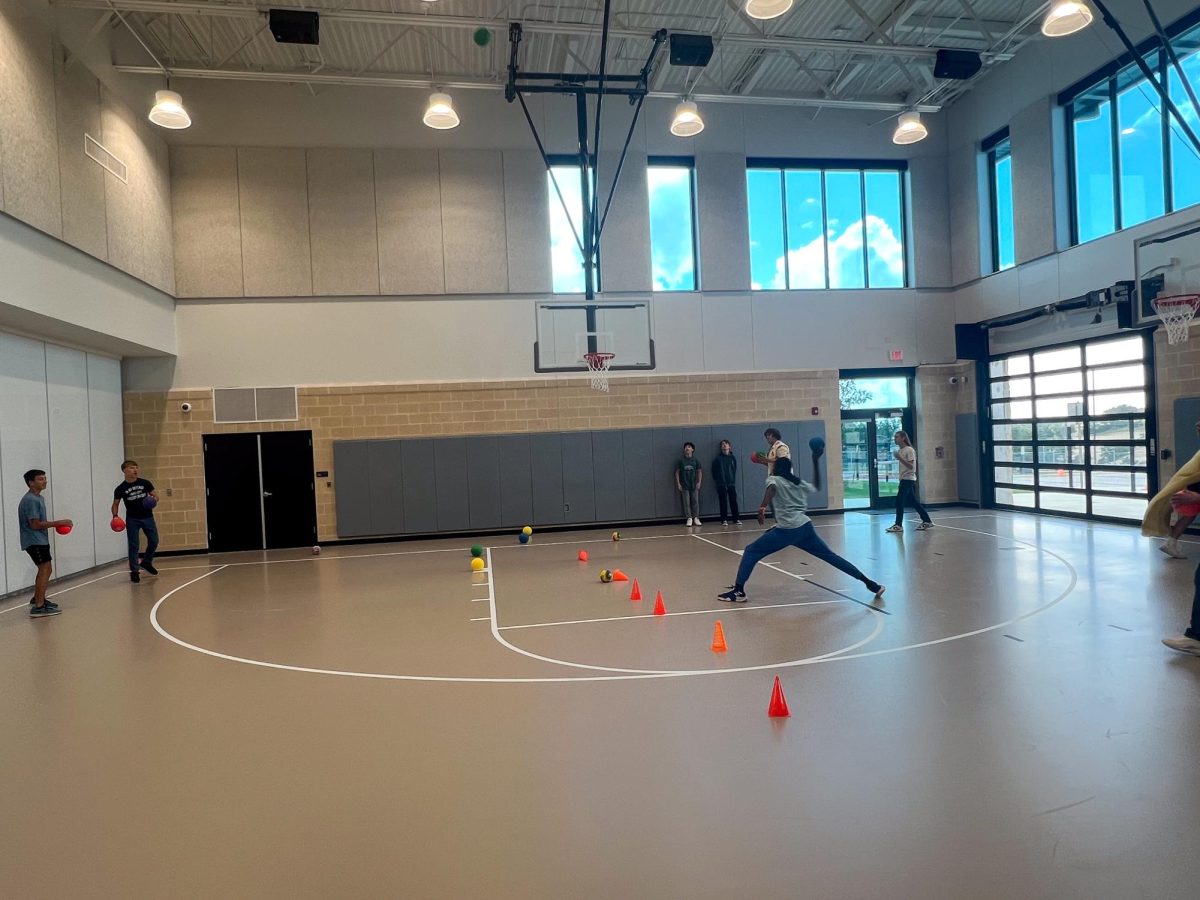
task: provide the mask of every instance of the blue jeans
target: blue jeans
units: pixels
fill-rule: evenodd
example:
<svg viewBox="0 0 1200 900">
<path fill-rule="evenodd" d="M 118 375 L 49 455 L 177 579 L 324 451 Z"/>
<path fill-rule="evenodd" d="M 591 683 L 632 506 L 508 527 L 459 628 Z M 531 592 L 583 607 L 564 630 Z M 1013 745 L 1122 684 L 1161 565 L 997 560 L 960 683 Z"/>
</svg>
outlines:
<svg viewBox="0 0 1200 900">
<path fill-rule="evenodd" d="M 1200 640 L 1200 566 L 1198 566 L 1194 578 L 1195 591 L 1191 613 L 1191 619 L 1189 628 L 1185 632 L 1185 636 L 1196 640 Z"/>
<path fill-rule="evenodd" d="M 832 551 L 817 535 L 813 526 L 810 522 L 798 528 L 773 527 L 745 548 L 736 578 L 736 586 L 744 587 L 754 568 L 760 560 L 787 547 L 794 546 L 849 575 L 872 589 L 877 587 L 876 583 L 867 577 L 852 564 Z"/>
<path fill-rule="evenodd" d="M 130 518 L 126 521 L 130 571 L 136 573 L 139 569 L 139 538 L 140 532 L 144 531 L 147 539 L 147 546 L 143 558 L 145 563 L 152 565 L 155 552 L 158 546 L 158 535 L 156 523 L 152 517 L 138 519 Z"/>
<path fill-rule="evenodd" d="M 927 511 L 918 498 L 916 481 L 900 479 L 896 501 L 896 525 L 901 525 L 906 502 L 910 502 L 915 508 L 923 522 L 927 523 L 931 521 Z"/>
</svg>

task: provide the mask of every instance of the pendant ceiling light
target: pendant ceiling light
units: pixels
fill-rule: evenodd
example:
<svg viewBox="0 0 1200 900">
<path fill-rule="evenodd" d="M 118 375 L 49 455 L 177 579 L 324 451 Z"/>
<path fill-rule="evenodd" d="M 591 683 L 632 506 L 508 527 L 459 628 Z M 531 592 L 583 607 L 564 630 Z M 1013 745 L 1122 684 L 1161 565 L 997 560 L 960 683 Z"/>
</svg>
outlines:
<svg viewBox="0 0 1200 900">
<path fill-rule="evenodd" d="M 705 126 L 704 122 L 695 103 L 691 101 L 683 101 L 676 106 L 670 130 L 673 135 L 681 137 L 692 137 L 703 131 Z"/>
<path fill-rule="evenodd" d="M 897 126 L 892 139 L 895 144 L 902 145 L 916 143 L 926 138 L 928 134 L 927 127 L 922 123 L 919 112 L 910 111 L 899 115 Z"/>
<path fill-rule="evenodd" d="M 1055 0 L 1046 14 L 1041 26 L 1042 33 L 1049 37 L 1060 37 L 1072 34 L 1086 28 L 1093 20 L 1093 14 L 1086 4 L 1077 0 Z"/>
<path fill-rule="evenodd" d="M 424 124 L 429 127 L 440 130 L 447 130 L 457 127 L 460 123 L 460 119 L 454 108 L 452 99 L 449 94 L 441 92 L 435 92 L 430 94 L 428 105 L 423 117 Z"/>
<path fill-rule="evenodd" d="M 148 117 L 152 123 L 164 128 L 175 130 L 186 129 L 192 125 L 190 117 L 183 105 L 182 99 L 179 93 L 169 90 L 158 90 L 155 94 L 155 102 L 150 111 Z"/>
<path fill-rule="evenodd" d="M 794 4 L 794 0 L 745 0 L 744 10 L 751 18 L 763 20 L 771 19 L 781 16 L 790 10 Z"/>
</svg>

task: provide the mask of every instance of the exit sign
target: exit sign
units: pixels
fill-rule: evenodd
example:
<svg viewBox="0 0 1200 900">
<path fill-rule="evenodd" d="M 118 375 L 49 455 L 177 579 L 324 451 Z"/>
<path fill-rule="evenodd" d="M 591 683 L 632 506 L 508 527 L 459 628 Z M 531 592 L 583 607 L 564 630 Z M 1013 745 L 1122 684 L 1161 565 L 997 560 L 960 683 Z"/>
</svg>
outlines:
<svg viewBox="0 0 1200 900">
<path fill-rule="evenodd" d="M 889 351 L 889 360 L 892 362 L 899 362 L 903 361 L 903 350 L 899 349 L 894 349 Z"/>
</svg>

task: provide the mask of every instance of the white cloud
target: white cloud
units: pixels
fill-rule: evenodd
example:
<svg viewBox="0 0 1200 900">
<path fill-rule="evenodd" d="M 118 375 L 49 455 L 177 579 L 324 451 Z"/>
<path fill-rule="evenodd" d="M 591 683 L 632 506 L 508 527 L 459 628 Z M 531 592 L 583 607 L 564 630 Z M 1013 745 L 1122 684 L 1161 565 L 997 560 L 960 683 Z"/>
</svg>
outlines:
<svg viewBox="0 0 1200 900">
<path fill-rule="evenodd" d="M 884 219 L 868 214 L 866 220 L 868 262 L 872 286 L 902 286 L 904 273 L 904 250 L 901 241 Z M 863 242 L 863 221 L 859 220 L 848 227 L 839 235 L 831 227 L 829 243 L 830 288 L 862 285 Z M 787 267 L 791 275 L 791 288 L 796 289 L 825 287 L 823 238 L 819 237 L 788 253 Z M 775 275 L 771 288 L 785 287 L 785 260 L 781 257 L 776 260 Z"/>
</svg>

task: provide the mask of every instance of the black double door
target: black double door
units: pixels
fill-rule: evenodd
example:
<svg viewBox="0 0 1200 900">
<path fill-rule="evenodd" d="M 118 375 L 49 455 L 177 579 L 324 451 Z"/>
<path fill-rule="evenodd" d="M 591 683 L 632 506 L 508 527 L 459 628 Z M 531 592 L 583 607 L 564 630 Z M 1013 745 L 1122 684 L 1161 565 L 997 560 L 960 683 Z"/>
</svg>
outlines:
<svg viewBox="0 0 1200 900">
<path fill-rule="evenodd" d="M 284 431 L 253 434 L 214 434 L 203 437 L 209 550 L 215 552 L 286 548 L 316 544 L 317 531 L 311 431 Z"/>
</svg>

